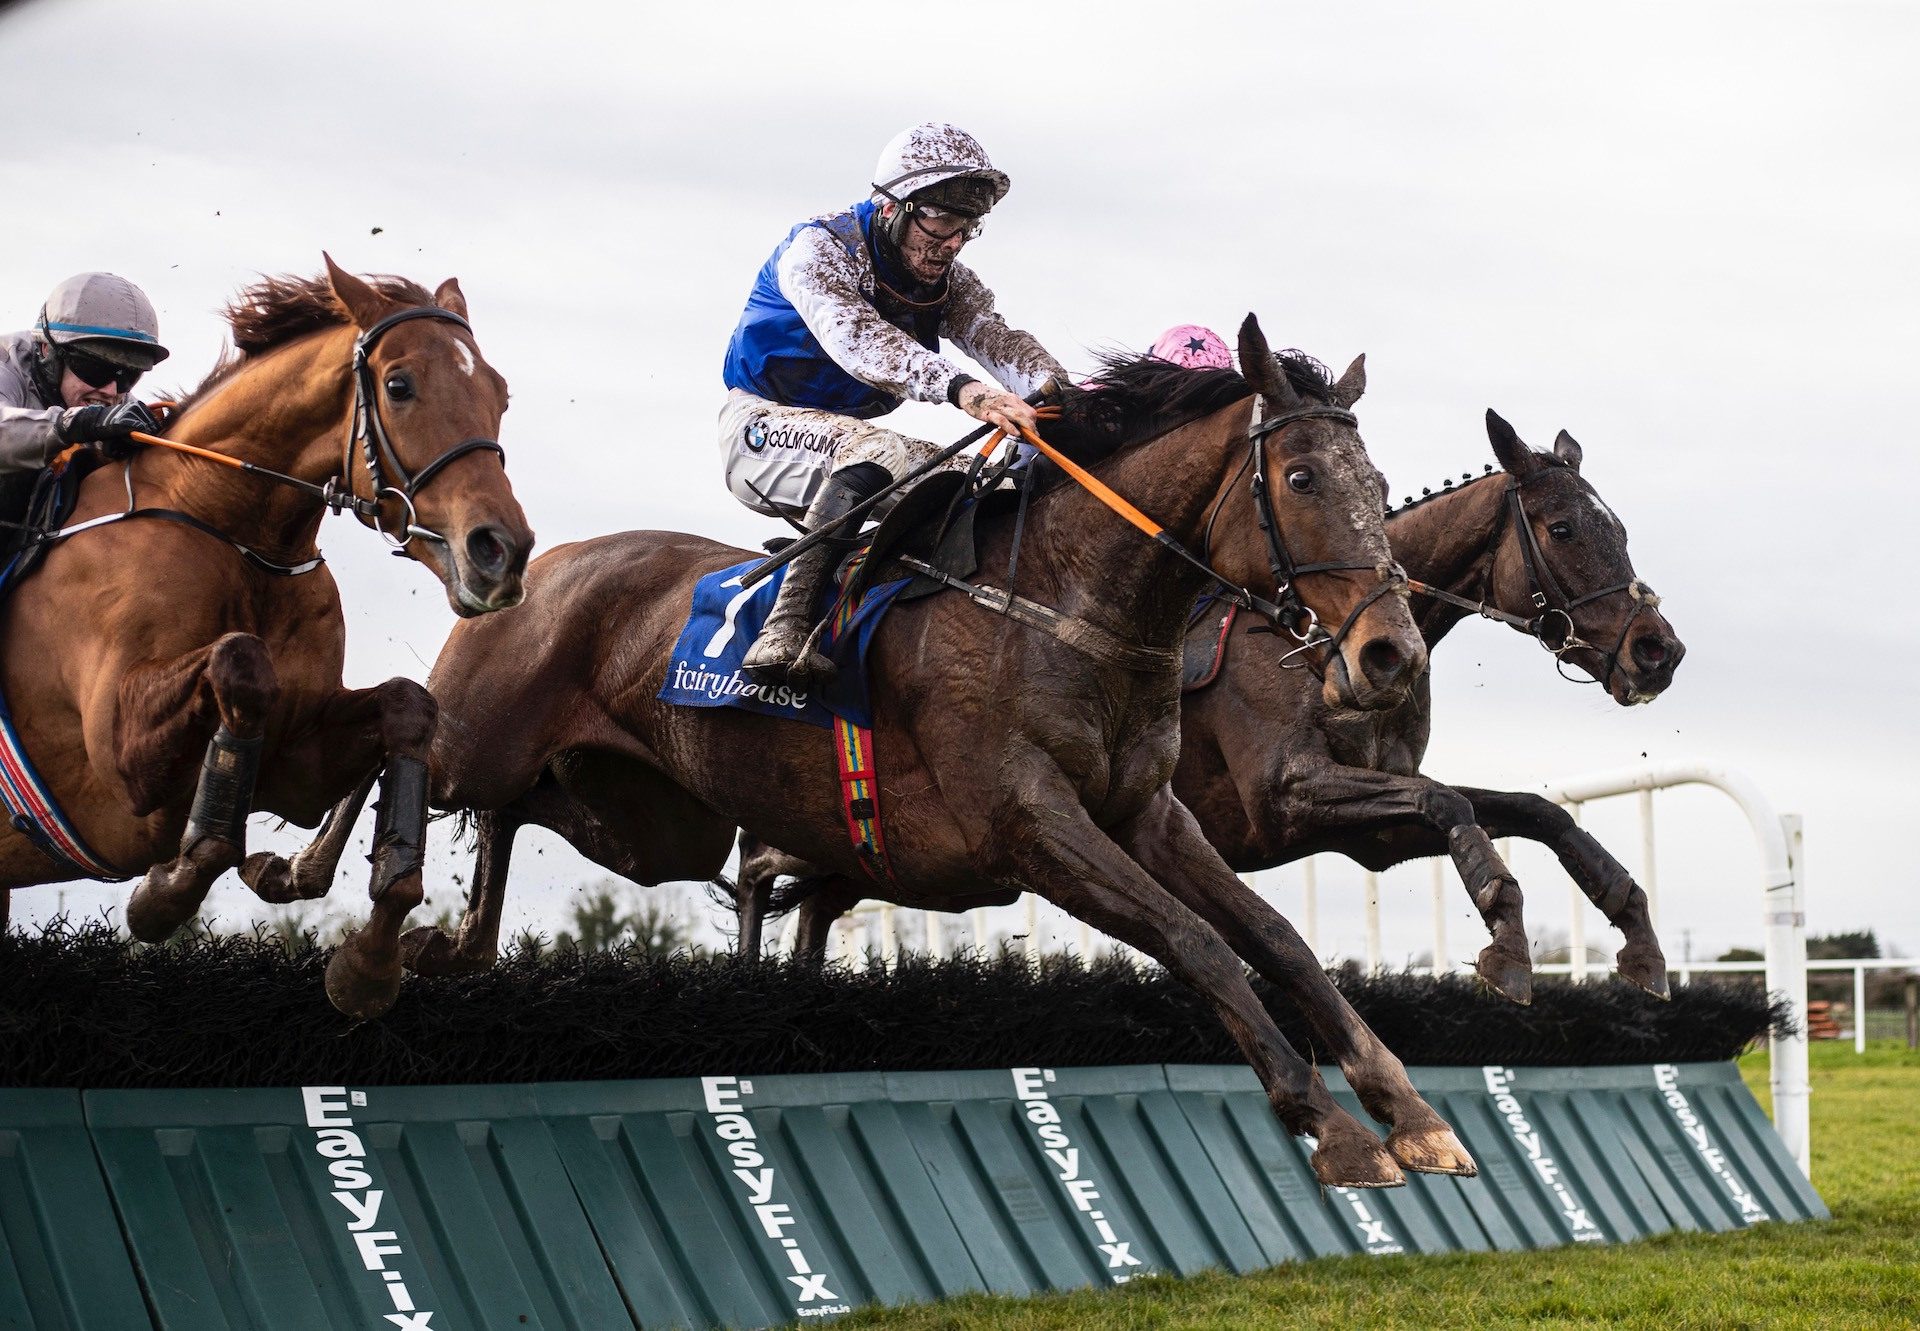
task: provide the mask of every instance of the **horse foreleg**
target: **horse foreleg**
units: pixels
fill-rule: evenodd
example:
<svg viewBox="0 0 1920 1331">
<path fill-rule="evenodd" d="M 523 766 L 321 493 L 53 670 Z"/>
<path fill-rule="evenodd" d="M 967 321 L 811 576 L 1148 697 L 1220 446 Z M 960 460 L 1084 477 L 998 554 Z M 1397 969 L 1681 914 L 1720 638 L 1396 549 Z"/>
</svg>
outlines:
<svg viewBox="0 0 1920 1331">
<path fill-rule="evenodd" d="M 1476 959 L 1476 971 L 1491 988 L 1515 1002 L 1526 1003 L 1531 999 L 1531 962 L 1523 916 L 1524 902 L 1515 877 L 1497 854 L 1486 831 L 1477 824 L 1473 803 L 1455 789 L 1422 776 L 1403 776 L 1336 764 L 1315 764 L 1288 774 L 1274 814 L 1292 842 L 1302 842 L 1329 835 L 1393 836 L 1393 843 L 1404 858 L 1447 854 L 1493 937 Z"/>
<path fill-rule="evenodd" d="M 1538 795 L 1460 787 L 1458 791 L 1472 802 L 1477 822 L 1493 836 L 1518 836 L 1547 845 L 1582 892 L 1624 936 L 1625 944 L 1616 958 L 1619 974 L 1660 999 L 1670 997 L 1664 953 L 1652 926 L 1649 899 L 1629 871 L 1561 807 Z"/>
<path fill-rule="evenodd" d="M 1377 1187 L 1404 1184 L 1403 1174 L 1375 1136 L 1334 1101 L 1316 1070 L 1288 1045 L 1249 985 L 1239 959 L 1211 926 L 1165 891 L 1139 863 L 1091 822 L 1064 780 L 1030 776 L 1013 782 L 994 819 L 995 841 L 987 852 L 996 880 L 1020 883 L 1082 920 L 1153 957 L 1206 1000 L 1255 1071 L 1279 1120 L 1291 1133 L 1318 1138 L 1312 1161 L 1317 1178 L 1327 1186 Z M 1218 855 L 1202 842 L 1201 849 L 1218 864 Z"/>
<path fill-rule="evenodd" d="M 177 859 L 153 866 L 128 901 L 126 923 L 136 938 L 149 943 L 163 940 L 195 913 L 219 874 L 239 864 L 244 856 L 246 819 L 251 807 L 266 719 L 280 692 L 266 645 L 255 635 L 232 632 L 207 647 L 159 665 L 135 668 L 122 680 L 114 728 L 115 762 L 137 815 L 162 808 L 177 789 L 191 756 L 204 745 L 201 772 Z"/>
<path fill-rule="evenodd" d="M 1114 830 L 1117 841 L 1163 886 L 1223 937 L 1229 946 L 1295 1003 L 1334 1056 L 1370 1115 L 1392 1128 L 1386 1147 L 1402 1166 L 1416 1171 L 1472 1176 L 1477 1168 L 1456 1135 L 1416 1091 L 1399 1060 L 1384 1046 L 1332 983 L 1306 943 L 1286 920 L 1233 874 L 1205 839 L 1190 812 L 1164 788 L 1144 812 Z"/>
</svg>

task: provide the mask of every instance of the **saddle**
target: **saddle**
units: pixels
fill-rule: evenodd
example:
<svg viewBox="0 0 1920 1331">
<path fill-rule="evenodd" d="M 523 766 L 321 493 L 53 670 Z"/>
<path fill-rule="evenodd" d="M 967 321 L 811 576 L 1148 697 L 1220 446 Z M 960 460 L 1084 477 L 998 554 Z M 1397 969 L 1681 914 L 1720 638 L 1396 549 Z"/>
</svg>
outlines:
<svg viewBox="0 0 1920 1331">
<path fill-rule="evenodd" d="M 967 475 L 951 470 L 934 472 L 904 491 L 877 526 L 860 538 L 856 544 L 865 548 L 865 556 L 845 586 L 844 595 L 856 602 L 869 586 L 910 576 L 911 580 L 895 599 L 903 601 L 923 597 L 944 589 L 945 583 L 902 565 L 901 558 L 914 558 L 953 578 L 968 578 L 978 567 L 975 527 L 983 504 L 966 499 Z"/>
<path fill-rule="evenodd" d="M 61 528 L 76 506 L 78 489 L 85 477 L 107 461 L 90 450 L 77 453 L 66 465 L 0 479 L 0 595 L 4 595 L 37 566 L 49 547 L 45 536 Z"/>
</svg>

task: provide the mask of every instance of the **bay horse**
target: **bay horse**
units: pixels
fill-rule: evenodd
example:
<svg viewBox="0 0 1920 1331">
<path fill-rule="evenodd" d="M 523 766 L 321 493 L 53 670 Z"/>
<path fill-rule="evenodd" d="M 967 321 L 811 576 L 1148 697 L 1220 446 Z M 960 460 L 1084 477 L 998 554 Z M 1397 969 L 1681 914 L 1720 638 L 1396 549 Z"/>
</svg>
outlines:
<svg viewBox="0 0 1920 1331">
<path fill-rule="evenodd" d="M 1470 1175 L 1473 1160 L 1331 983 L 1297 933 L 1228 870 L 1169 787 L 1178 744 L 1179 643 L 1197 597 L 1221 583 L 1249 602 L 1255 585 L 1296 644 L 1320 655 L 1328 701 L 1361 708 L 1398 705 L 1424 669 L 1424 652 L 1381 529 L 1382 486 L 1349 410 L 1364 384 L 1359 362 L 1337 384 L 1300 358 L 1275 359 L 1251 316 L 1240 332 L 1242 375 L 1141 361 L 1111 374 L 1102 393 L 1068 392 L 1064 418 L 1044 432 L 1165 529 L 1163 539 L 1145 540 L 1079 484 L 1040 486 L 1025 515 L 986 516 L 979 527 L 979 578 L 1071 623 L 1070 634 L 945 593 L 897 605 L 879 625 L 871 653 L 879 809 L 891 872 L 903 900 L 942 902 L 1026 887 L 1157 959 L 1206 999 L 1252 1065 L 1285 1127 L 1317 1138 L 1313 1168 L 1330 1185 L 1395 1186 L 1409 1169 Z M 527 822 L 553 829 L 592 860 L 640 884 L 714 877 L 742 826 L 844 875 L 866 872 L 849 838 L 829 738 L 811 727 L 734 709 L 686 709 L 657 700 L 697 579 L 749 556 L 706 539 L 673 533 L 631 532 L 557 548 L 530 566 L 528 604 L 515 614 L 456 624 L 429 680 L 442 709 L 433 754 L 435 804 L 474 813 L 479 847 L 470 905 L 457 942 L 430 928 L 410 933 L 414 967 L 430 973 L 492 964 L 513 836 Z M 1299 1005 L 1371 1114 L 1391 1129 L 1385 1145 L 1332 1100 L 1317 1070 L 1290 1048 L 1247 983 L 1242 955 Z M 1025 529 L 1016 587 L 1009 567 L 1015 526 Z M 1339 634 L 1299 629 L 1314 616 Z"/>
<path fill-rule="evenodd" d="M 1493 848 L 1492 838 L 1517 835 L 1549 846 L 1578 887 L 1625 937 L 1617 962 L 1620 975 L 1659 997 L 1667 994 L 1666 968 L 1642 889 L 1625 867 L 1563 809 L 1538 795 L 1449 786 L 1420 774 L 1432 724 L 1429 675 L 1397 706 L 1365 711 L 1329 704 L 1309 671 L 1281 669 L 1288 647 L 1246 629 L 1230 606 L 1199 616 L 1188 639 L 1213 659 L 1211 678 L 1182 696 L 1181 749 L 1172 788 L 1232 869 L 1252 873 L 1322 852 L 1341 853 L 1377 872 L 1414 858 L 1448 855 L 1493 936 L 1475 965 L 1490 987 L 1521 1003 L 1531 996 L 1531 971 L 1519 884 Z M 1408 572 L 1422 636 L 1430 653 L 1462 619 L 1477 613 L 1541 640 L 1558 666 L 1579 668 L 1623 707 L 1651 701 L 1668 687 L 1686 650 L 1631 565 L 1624 525 L 1580 471 L 1583 449 L 1563 430 L 1550 452 L 1535 452 L 1491 410 L 1486 425 L 1499 470 L 1464 478 L 1386 515 L 1386 531 L 1396 561 Z M 819 959 L 834 921 L 864 897 L 879 895 L 867 881 L 835 876 L 743 832 L 736 887 L 742 955 L 758 956 L 767 913 L 798 906 L 795 952 Z M 781 877 L 797 881 L 776 893 Z"/>
<path fill-rule="evenodd" d="M 33 828 L 0 827 L 0 884 L 8 889 L 89 875 L 113 880 L 146 871 L 127 906 L 128 927 L 143 941 L 164 939 L 196 911 L 216 877 L 233 867 L 263 900 L 281 902 L 324 894 L 333 876 L 267 853 L 245 855 L 245 817 L 258 809 L 310 827 L 345 796 L 384 775 L 370 923 L 344 942 L 326 972 L 329 997 L 349 1015 L 385 1008 L 400 982 L 398 930 L 420 898 L 427 754 L 437 709 L 421 684 L 399 677 L 365 690 L 342 685 L 345 624 L 337 587 L 315 544 L 328 511 L 352 511 L 440 579 L 455 613 L 471 617 L 518 604 L 533 536 L 509 486 L 497 437 L 507 384 L 478 352 L 459 283 L 449 278 L 433 294 L 402 278 L 357 279 L 327 259 L 324 277 L 263 279 L 227 310 L 235 351 L 169 416 L 168 440 L 248 464 L 250 472 L 170 448 L 150 445 L 85 477 L 66 529 L 0 607 L 0 672 L 18 741 L 54 807 Z"/>
</svg>

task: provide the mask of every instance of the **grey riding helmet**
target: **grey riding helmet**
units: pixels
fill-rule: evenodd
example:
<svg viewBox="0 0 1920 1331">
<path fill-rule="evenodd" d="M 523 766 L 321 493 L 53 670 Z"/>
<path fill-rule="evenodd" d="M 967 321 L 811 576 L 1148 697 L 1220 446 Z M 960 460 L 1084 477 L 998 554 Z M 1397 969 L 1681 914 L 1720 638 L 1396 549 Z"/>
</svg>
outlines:
<svg viewBox="0 0 1920 1331">
<path fill-rule="evenodd" d="M 158 317 L 150 300 L 135 284 L 113 273 L 93 272 L 71 276 L 56 287 L 43 306 L 36 328 L 44 340 L 58 352 L 71 348 L 126 369 L 144 372 L 168 357 L 169 352 L 158 340 Z"/>
</svg>

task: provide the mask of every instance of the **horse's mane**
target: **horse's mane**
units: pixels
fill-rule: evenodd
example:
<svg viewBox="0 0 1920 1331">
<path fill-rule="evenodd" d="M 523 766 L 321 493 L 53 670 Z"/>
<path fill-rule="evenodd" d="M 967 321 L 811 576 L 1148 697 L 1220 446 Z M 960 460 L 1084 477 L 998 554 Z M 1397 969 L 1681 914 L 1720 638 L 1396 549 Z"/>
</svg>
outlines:
<svg viewBox="0 0 1920 1331">
<path fill-rule="evenodd" d="M 1061 397 L 1062 417 L 1043 424 L 1042 437 L 1077 462 L 1089 465 L 1139 442 L 1159 437 L 1253 395 L 1256 389 L 1234 369 L 1192 369 L 1149 355 L 1110 353 L 1100 357 L 1100 367 L 1083 386 L 1067 388 Z M 1296 393 L 1324 403 L 1331 403 L 1332 381 L 1326 366 L 1302 352 L 1287 349 L 1274 357 Z M 1035 463 L 1044 468 L 1037 478 L 1043 487 L 1059 482 L 1063 475 L 1049 464 Z"/>
<path fill-rule="evenodd" d="M 233 346 L 222 353 L 211 372 L 191 391 L 180 395 L 176 413 L 183 411 L 249 363 L 305 335 L 330 327 L 351 324 L 351 316 L 334 294 L 325 274 L 309 278 L 287 275 L 265 277 L 244 289 L 221 311 L 230 328 Z M 364 279 L 379 293 L 406 305 L 432 305 L 432 295 L 410 279 L 389 275 L 370 275 Z"/>
</svg>

